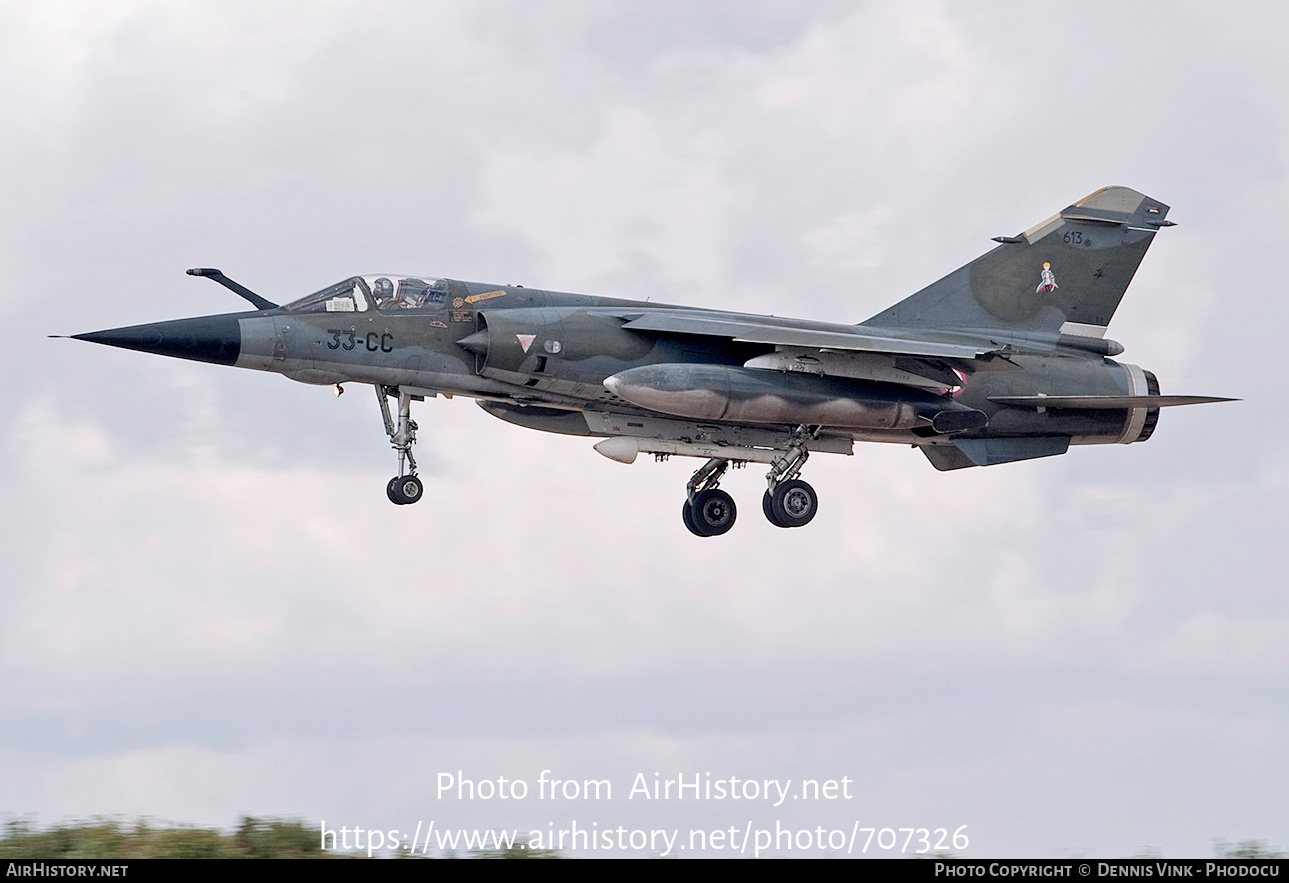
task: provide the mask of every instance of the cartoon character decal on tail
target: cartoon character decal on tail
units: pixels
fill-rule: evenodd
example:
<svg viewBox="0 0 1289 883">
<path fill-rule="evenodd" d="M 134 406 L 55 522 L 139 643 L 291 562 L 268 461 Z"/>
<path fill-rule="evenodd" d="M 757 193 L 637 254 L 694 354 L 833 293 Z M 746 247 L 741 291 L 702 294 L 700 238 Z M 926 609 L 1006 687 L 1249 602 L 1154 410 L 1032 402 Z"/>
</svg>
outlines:
<svg viewBox="0 0 1289 883">
<path fill-rule="evenodd" d="M 1049 262 L 1043 262 L 1040 282 L 1034 293 L 1043 293 L 1053 291 L 1059 289 Z"/>
</svg>

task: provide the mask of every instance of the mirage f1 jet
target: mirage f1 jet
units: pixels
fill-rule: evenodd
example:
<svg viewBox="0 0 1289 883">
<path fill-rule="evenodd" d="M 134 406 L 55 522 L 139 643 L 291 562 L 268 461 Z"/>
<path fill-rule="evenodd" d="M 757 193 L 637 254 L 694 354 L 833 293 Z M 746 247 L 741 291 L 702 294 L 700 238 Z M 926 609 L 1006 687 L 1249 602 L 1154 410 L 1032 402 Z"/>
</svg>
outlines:
<svg viewBox="0 0 1289 883">
<path fill-rule="evenodd" d="M 211 268 L 187 273 L 212 278 L 251 302 L 253 311 L 177 320 L 75 335 L 76 339 L 175 357 L 279 373 L 308 385 L 371 384 L 399 467 L 385 490 L 394 504 L 415 503 L 424 494 L 412 450 L 417 431 L 410 404 L 436 395 L 473 397 L 488 414 L 527 428 L 599 439 L 595 451 L 629 464 L 640 454 L 693 456 L 707 460 L 690 479 L 682 512 L 685 527 L 702 538 L 726 533 L 737 519 L 735 501 L 718 486 L 730 464 L 768 463 L 762 509 L 772 525 L 802 527 L 817 514 L 817 493 L 799 476 L 811 452 L 850 454 L 855 440 L 913 445 L 940 471 L 1063 455 L 1072 444 L 1130 444 L 1151 438 L 1162 407 L 1230 400 L 1163 394 L 1152 372 L 1111 359 L 1124 350 L 1104 332 L 1158 229 L 1170 226 L 1168 206 L 1125 187 L 1100 189 L 1020 234 L 997 237 L 993 250 L 857 326 L 397 274 L 355 276 L 280 307 Z"/>
</svg>

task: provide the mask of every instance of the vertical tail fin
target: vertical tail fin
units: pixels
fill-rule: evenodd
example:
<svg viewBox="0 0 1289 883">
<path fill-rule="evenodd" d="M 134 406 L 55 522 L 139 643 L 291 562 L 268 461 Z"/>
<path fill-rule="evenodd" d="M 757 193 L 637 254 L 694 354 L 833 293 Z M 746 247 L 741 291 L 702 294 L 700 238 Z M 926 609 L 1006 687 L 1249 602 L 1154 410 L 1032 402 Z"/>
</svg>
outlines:
<svg viewBox="0 0 1289 883">
<path fill-rule="evenodd" d="M 861 324 L 889 328 L 958 330 L 1006 330 L 1045 334 L 1069 333 L 1084 336 L 1102 336 L 1158 229 L 1173 224 L 1165 219 L 1170 207 L 1128 188 L 1106 186 L 1019 235 L 996 238 L 1001 245 Z"/>
</svg>

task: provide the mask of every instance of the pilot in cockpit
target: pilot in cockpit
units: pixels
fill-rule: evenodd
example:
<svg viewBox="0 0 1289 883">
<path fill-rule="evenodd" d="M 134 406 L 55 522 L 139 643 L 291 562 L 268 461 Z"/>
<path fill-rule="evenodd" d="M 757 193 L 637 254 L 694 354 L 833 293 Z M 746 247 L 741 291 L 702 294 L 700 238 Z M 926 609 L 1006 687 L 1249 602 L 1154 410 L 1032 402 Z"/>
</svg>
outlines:
<svg viewBox="0 0 1289 883">
<path fill-rule="evenodd" d="M 396 307 L 397 303 L 394 286 L 391 280 L 385 277 L 376 279 L 373 285 L 373 296 L 377 309 L 384 310 Z"/>
</svg>

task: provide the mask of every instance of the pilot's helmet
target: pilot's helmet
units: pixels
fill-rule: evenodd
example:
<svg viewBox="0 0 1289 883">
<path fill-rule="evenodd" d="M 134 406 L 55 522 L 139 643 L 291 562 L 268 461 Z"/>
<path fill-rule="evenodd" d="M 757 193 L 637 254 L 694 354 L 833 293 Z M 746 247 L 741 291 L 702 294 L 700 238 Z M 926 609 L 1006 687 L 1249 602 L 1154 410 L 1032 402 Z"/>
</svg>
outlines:
<svg viewBox="0 0 1289 883">
<path fill-rule="evenodd" d="M 394 294 L 394 287 L 391 280 L 382 276 L 376 280 L 373 287 L 373 294 L 378 303 L 380 303 L 392 298 Z"/>
</svg>

